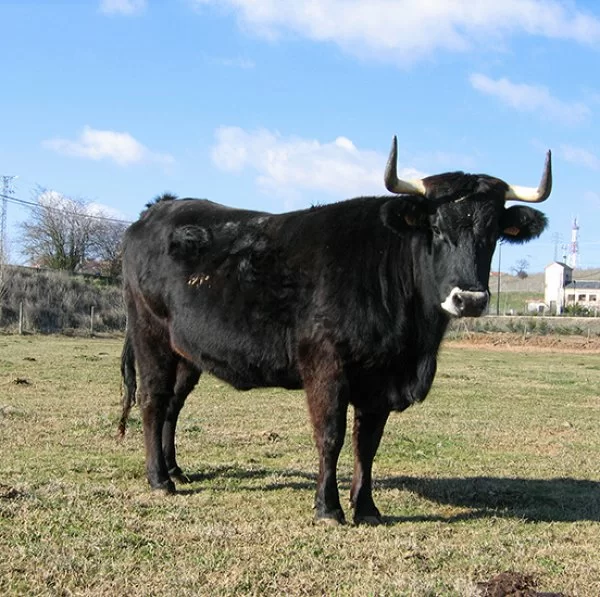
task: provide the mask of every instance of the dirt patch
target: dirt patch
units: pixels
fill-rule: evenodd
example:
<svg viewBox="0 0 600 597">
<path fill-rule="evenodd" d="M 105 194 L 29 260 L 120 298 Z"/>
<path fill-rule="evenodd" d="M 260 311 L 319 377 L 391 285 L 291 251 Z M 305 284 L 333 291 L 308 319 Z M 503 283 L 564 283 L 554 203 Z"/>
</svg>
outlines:
<svg viewBox="0 0 600 597">
<path fill-rule="evenodd" d="M 515 572 L 504 572 L 497 575 L 488 581 L 477 583 L 478 597 L 505 597 L 509 596 L 520 597 L 567 597 L 564 593 L 544 592 L 536 591 L 537 581 L 531 576 Z"/>
<path fill-rule="evenodd" d="M 11 486 L 0 484 L 0 500 L 11 500 L 20 498 L 24 497 L 24 493 Z"/>
<path fill-rule="evenodd" d="M 446 339 L 443 344 L 453 347 L 483 347 L 495 350 L 503 350 L 520 352 L 533 350 L 543 352 L 567 352 L 600 353 L 600 337 L 542 335 L 526 335 L 506 332 L 490 333 L 475 333 L 465 333 L 462 337 L 454 339 Z"/>
</svg>

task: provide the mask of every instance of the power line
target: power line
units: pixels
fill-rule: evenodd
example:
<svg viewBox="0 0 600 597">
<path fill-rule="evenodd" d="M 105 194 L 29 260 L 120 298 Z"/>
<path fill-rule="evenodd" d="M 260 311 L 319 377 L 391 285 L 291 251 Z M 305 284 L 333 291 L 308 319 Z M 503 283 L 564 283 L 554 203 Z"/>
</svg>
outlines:
<svg viewBox="0 0 600 597">
<path fill-rule="evenodd" d="M 4 193 L 0 193 L 0 198 L 5 202 L 21 205 L 38 209 L 43 209 L 61 213 L 65 213 L 76 216 L 85 218 L 109 221 L 117 223 L 127 224 L 128 225 L 133 222 L 111 217 L 89 214 L 84 214 L 71 211 L 55 207 L 43 205 L 41 204 L 17 198 Z"/>
</svg>

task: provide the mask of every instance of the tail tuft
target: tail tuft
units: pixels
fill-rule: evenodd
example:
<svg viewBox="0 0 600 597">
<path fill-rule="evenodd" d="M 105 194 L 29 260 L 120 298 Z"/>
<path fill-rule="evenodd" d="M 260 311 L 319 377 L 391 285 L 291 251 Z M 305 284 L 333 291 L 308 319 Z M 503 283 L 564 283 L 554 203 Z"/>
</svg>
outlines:
<svg viewBox="0 0 600 597">
<path fill-rule="evenodd" d="M 121 357 L 121 369 L 123 393 L 122 402 L 122 412 L 118 427 L 118 437 L 122 440 L 126 431 L 127 423 L 132 406 L 135 404 L 137 387 L 135 361 L 135 356 L 129 330 L 126 335 Z"/>
</svg>

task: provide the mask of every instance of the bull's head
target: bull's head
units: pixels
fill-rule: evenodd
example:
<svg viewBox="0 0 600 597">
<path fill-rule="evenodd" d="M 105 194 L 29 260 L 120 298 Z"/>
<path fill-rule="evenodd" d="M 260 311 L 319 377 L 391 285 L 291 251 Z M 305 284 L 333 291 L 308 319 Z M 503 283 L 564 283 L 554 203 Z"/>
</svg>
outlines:
<svg viewBox="0 0 600 597">
<path fill-rule="evenodd" d="M 455 317 L 482 315 L 486 310 L 489 298 L 488 283 L 492 257 L 498 240 L 514 243 L 524 243 L 540 235 L 546 227 L 547 219 L 543 213 L 526 206 L 504 207 L 507 200 L 536 203 L 547 200 L 552 188 L 551 155 L 548 151 L 542 180 L 537 188 L 514 186 L 491 176 L 466 174 L 462 172 L 447 173 L 416 180 L 400 180 L 397 175 L 397 141 L 395 136 L 385 174 L 386 189 L 402 196 L 385 204 L 381 210 L 384 224 L 399 234 L 409 229 L 419 232 L 426 242 L 426 251 L 420 242 L 414 256 L 419 270 L 415 272 L 427 287 L 426 296 L 434 296 L 437 303 L 445 312 Z"/>
</svg>

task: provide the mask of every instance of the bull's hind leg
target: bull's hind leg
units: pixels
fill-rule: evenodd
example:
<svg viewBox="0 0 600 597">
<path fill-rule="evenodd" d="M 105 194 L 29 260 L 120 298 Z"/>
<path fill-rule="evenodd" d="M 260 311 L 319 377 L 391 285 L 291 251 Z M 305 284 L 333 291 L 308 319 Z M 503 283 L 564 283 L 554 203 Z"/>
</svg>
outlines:
<svg viewBox="0 0 600 597">
<path fill-rule="evenodd" d="M 187 360 L 182 359 L 177 363 L 176 379 L 172 397 L 169 402 L 163 427 L 162 436 L 162 446 L 167 468 L 170 477 L 182 482 L 187 482 L 189 479 L 185 476 L 177 463 L 176 456 L 175 434 L 179 415 L 187 397 L 197 384 L 201 374 L 201 371 Z"/>
<path fill-rule="evenodd" d="M 354 418 L 353 435 L 354 461 L 354 468 L 350 499 L 354 512 L 354 523 L 378 524 L 382 522 L 381 515 L 372 498 L 372 464 L 382 436 L 390 412 L 375 413 L 367 412 L 356 409 Z"/>
<path fill-rule="evenodd" d="M 139 321 L 133 335 L 135 355 L 138 366 L 140 382 L 140 404 L 143 426 L 147 480 L 153 489 L 159 489 L 169 492 L 174 492 L 175 486 L 169 475 L 162 442 L 164 428 L 175 385 L 179 357 L 175 355 L 170 347 L 166 331 L 156 325 L 144 325 Z"/>
</svg>

